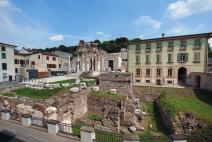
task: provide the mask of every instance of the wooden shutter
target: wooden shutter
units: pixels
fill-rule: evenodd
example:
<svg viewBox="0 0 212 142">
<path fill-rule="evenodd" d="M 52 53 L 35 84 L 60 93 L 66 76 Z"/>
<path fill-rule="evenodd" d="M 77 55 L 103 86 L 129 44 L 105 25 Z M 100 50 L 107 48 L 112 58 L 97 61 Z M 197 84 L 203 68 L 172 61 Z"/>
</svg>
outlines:
<svg viewBox="0 0 212 142">
<path fill-rule="evenodd" d="M 186 58 L 185 62 L 188 62 L 188 53 L 186 53 Z"/>
<path fill-rule="evenodd" d="M 177 61 L 180 62 L 180 53 L 178 53 L 177 57 Z"/>
</svg>

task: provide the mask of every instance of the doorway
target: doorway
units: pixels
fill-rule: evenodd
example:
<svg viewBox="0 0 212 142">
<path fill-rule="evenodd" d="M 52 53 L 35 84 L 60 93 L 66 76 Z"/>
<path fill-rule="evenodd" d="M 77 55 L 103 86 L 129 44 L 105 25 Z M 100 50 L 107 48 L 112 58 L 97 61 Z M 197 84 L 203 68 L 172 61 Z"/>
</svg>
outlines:
<svg viewBox="0 0 212 142">
<path fill-rule="evenodd" d="M 114 71 L 114 61 L 112 60 L 108 60 L 108 67 L 112 70 L 110 71 Z"/>
<path fill-rule="evenodd" d="M 196 88 L 200 88 L 201 78 L 200 76 L 196 76 L 196 82 L 195 80 L 196 84 Z"/>
<path fill-rule="evenodd" d="M 181 84 L 182 85 L 186 83 L 187 71 L 187 69 L 183 67 L 181 67 L 180 69 L 179 67 L 178 74 L 178 84 Z"/>
</svg>

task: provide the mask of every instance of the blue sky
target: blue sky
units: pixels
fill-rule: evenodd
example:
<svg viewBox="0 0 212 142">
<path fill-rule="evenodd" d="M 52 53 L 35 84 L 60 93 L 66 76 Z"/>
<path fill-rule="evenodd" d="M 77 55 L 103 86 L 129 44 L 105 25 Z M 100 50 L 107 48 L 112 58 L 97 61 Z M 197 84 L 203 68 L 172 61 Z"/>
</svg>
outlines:
<svg viewBox="0 0 212 142">
<path fill-rule="evenodd" d="M 87 41 L 98 39 L 104 40 L 115 39 L 113 38 L 124 36 L 130 39 L 138 37 L 145 39 L 146 38 L 150 38 L 159 37 L 164 32 L 166 36 L 185 34 L 190 34 L 204 32 L 212 32 L 212 0 L 0 0 L 0 41 L 17 45 L 20 47 L 35 48 L 42 48 L 56 46 L 61 44 L 70 45 L 76 45 L 81 38 Z"/>
</svg>

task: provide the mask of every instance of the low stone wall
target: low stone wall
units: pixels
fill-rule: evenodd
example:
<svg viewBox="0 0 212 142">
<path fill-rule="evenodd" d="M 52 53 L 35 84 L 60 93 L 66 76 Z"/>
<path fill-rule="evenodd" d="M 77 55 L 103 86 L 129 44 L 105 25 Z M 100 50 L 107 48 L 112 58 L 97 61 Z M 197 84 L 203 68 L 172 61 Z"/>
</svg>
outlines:
<svg viewBox="0 0 212 142">
<path fill-rule="evenodd" d="M 132 82 L 132 74 L 130 73 L 114 72 L 107 72 L 109 73 L 104 73 L 99 76 L 99 84 L 100 90 L 107 91 L 109 91 L 111 89 L 116 89 L 117 91 L 117 93 L 124 95 L 128 95 L 128 96 L 132 95 L 132 91 L 133 87 Z"/>
<path fill-rule="evenodd" d="M 68 119 L 72 122 L 81 117 L 87 112 L 87 95 L 89 94 L 89 90 L 87 89 L 82 89 L 80 92 L 76 93 L 68 93 L 58 96 L 53 97 L 48 99 L 42 100 L 35 100 L 25 97 L 17 97 L 19 98 L 14 97 L 10 97 L 0 96 L 0 109 L 4 109 L 5 107 L 5 101 L 7 105 L 6 107 L 10 109 L 11 111 L 18 112 L 17 107 L 19 104 L 23 104 L 23 107 L 30 106 L 33 110 L 33 115 L 36 117 L 46 117 L 45 110 L 49 107 L 53 107 L 57 108 L 58 120 L 61 121 Z M 22 113 L 24 112 L 20 112 L 18 113 Z"/>
<path fill-rule="evenodd" d="M 162 106 L 161 108 L 161 106 L 158 99 L 157 98 L 154 102 L 154 106 L 160 115 L 161 119 L 162 119 L 163 123 L 165 126 L 169 134 L 174 134 L 175 130 L 174 129 L 173 123 L 170 117 L 164 109 Z"/>
</svg>

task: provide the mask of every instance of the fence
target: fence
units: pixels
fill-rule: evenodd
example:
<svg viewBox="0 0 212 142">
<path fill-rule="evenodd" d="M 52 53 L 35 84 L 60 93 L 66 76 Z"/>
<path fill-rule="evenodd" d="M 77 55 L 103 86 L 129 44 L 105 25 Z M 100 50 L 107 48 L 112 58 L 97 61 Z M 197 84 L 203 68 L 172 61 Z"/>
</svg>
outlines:
<svg viewBox="0 0 212 142">
<path fill-rule="evenodd" d="M 190 136 L 186 138 L 187 140 L 187 142 L 212 142 L 212 134 L 207 134 L 209 135 L 200 135 Z"/>
<path fill-rule="evenodd" d="M 123 138 L 121 134 L 117 133 L 104 132 L 99 130 L 95 130 L 96 140 L 100 142 L 122 142 L 123 140 Z"/>
<path fill-rule="evenodd" d="M 172 142 L 172 140 L 167 137 L 163 136 L 155 136 L 153 137 L 140 137 L 140 142 Z"/>
<path fill-rule="evenodd" d="M 31 124 L 36 126 L 43 127 L 47 127 L 47 120 L 42 118 L 36 117 L 31 117 Z"/>
</svg>

